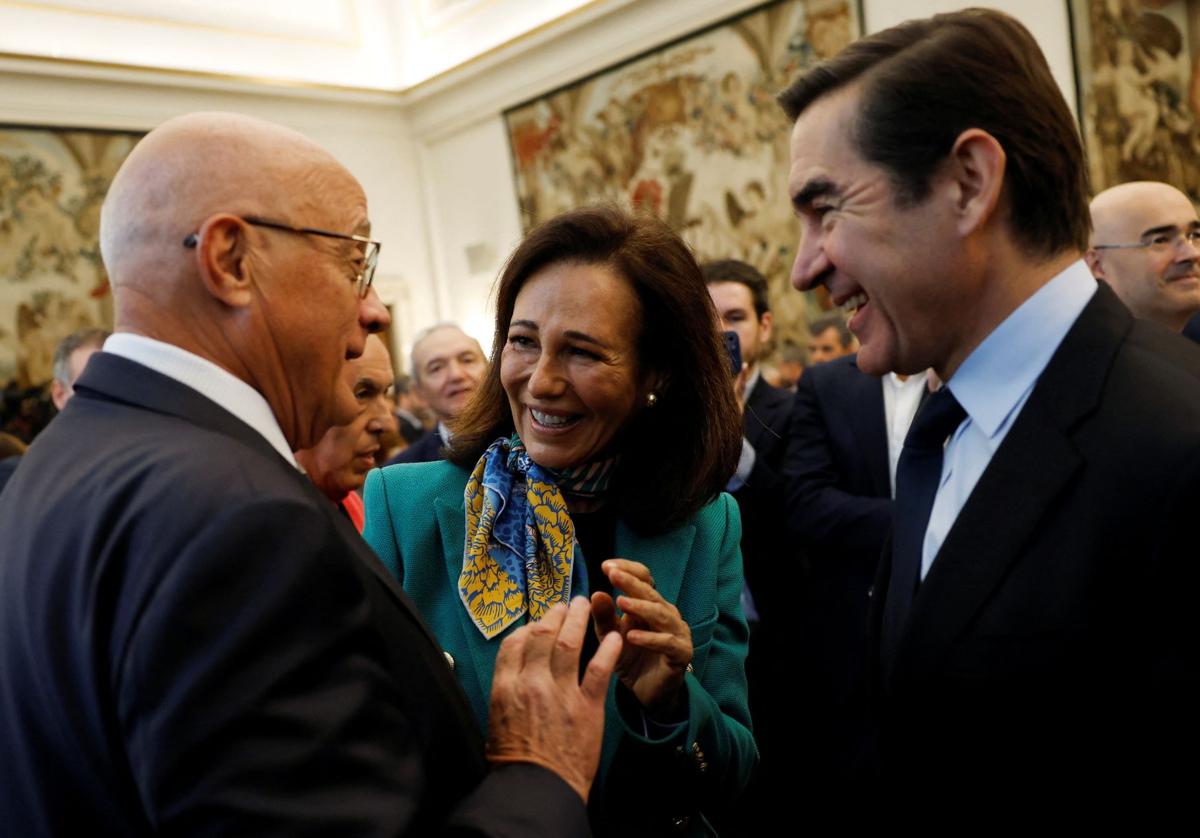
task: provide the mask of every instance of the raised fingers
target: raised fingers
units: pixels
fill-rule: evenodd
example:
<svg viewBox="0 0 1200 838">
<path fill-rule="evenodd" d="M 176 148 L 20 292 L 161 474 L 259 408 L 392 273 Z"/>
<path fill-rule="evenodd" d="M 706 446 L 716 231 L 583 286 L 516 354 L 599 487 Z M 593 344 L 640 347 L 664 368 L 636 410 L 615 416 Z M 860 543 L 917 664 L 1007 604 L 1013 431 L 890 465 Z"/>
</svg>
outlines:
<svg viewBox="0 0 1200 838">
<path fill-rule="evenodd" d="M 567 606 L 557 602 L 540 621 L 530 623 L 518 630 L 527 633 L 523 646 L 523 668 L 544 666 L 549 667 L 558 637 L 568 611 Z"/>
<path fill-rule="evenodd" d="M 613 569 L 608 575 L 614 587 L 629 597 L 660 602 L 666 602 L 662 596 L 653 585 L 638 576 L 621 569 Z"/>
<path fill-rule="evenodd" d="M 640 619 L 641 623 L 652 630 L 669 631 L 678 634 L 686 630 L 686 624 L 680 615 L 676 607 L 666 602 L 660 598 L 653 600 L 624 595 L 617 598 L 617 605 L 627 614 Z"/>
<path fill-rule="evenodd" d="M 559 630 L 550 660 L 551 671 L 555 678 L 570 677 L 574 683 L 578 678 L 579 660 L 590 615 L 589 601 L 580 595 L 572 600 Z"/>
<path fill-rule="evenodd" d="M 591 597 L 591 605 L 595 632 L 598 638 L 602 639 L 607 633 L 619 630 L 615 606 L 611 595 L 605 592 L 594 592 Z"/>
<path fill-rule="evenodd" d="M 603 638 L 596 652 L 590 661 L 580 684 L 581 693 L 593 704 L 603 705 L 607 695 L 609 683 L 623 646 L 622 638 L 618 632 L 610 631 Z"/>
<path fill-rule="evenodd" d="M 681 669 L 691 662 L 693 649 L 690 639 L 668 632 L 658 632 L 636 629 L 628 632 L 625 638 L 626 643 L 632 646 L 661 654 Z"/>
<path fill-rule="evenodd" d="M 615 558 L 602 562 L 602 569 L 611 579 L 614 571 L 621 571 L 647 584 L 652 588 L 655 587 L 655 581 L 648 567 L 642 563 L 625 559 Z"/>
</svg>

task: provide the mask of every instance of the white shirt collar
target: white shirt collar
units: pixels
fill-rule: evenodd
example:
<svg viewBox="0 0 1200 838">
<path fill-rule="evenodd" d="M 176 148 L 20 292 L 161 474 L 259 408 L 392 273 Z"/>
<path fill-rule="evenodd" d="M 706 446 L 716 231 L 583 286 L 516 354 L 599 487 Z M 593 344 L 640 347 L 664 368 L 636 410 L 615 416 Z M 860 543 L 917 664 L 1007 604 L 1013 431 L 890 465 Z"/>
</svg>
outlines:
<svg viewBox="0 0 1200 838">
<path fill-rule="evenodd" d="M 962 364 L 947 384 L 968 415 L 989 438 L 995 435 L 1033 387 L 1067 333 L 1096 291 L 1098 285 L 1084 262 L 1080 260 L 1073 263 L 1045 284 L 996 327 Z"/>
<path fill-rule="evenodd" d="M 743 401 L 748 401 L 761 376 L 761 369 L 757 362 L 744 384 L 743 395 Z"/>
<path fill-rule="evenodd" d="M 302 471 L 268 403 L 260 393 L 242 380 L 210 361 L 177 346 L 136 334 L 120 331 L 108 337 L 102 350 L 139 363 L 192 389 L 219 405 L 259 433 L 289 464 Z"/>
</svg>

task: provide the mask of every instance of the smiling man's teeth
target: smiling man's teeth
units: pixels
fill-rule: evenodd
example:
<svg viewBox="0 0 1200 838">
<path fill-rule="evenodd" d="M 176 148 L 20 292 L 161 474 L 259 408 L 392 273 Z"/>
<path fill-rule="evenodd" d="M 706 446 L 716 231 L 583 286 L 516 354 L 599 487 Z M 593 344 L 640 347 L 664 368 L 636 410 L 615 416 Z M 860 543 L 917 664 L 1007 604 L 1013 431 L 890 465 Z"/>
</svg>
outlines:
<svg viewBox="0 0 1200 838">
<path fill-rule="evenodd" d="M 535 420 L 540 424 L 547 427 L 557 427 L 567 425 L 574 421 L 576 417 L 570 416 L 556 416 L 544 413 L 534 409 L 530 409 Z"/>
<path fill-rule="evenodd" d="M 868 302 L 868 298 L 866 294 L 861 292 L 845 300 L 841 307 L 846 314 L 852 314 Z"/>
</svg>

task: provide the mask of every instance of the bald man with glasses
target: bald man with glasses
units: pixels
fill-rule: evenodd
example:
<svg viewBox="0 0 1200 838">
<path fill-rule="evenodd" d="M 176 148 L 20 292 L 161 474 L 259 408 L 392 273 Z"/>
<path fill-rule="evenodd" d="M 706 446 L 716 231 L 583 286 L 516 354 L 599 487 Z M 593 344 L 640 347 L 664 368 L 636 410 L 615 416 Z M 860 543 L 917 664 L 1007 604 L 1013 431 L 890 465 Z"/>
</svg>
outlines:
<svg viewBox="0 0 1200 838">
<path fill-rule="evenodd" d="M 1090 204 L 1093 233 L 1085 258 L 1094 276 L 1108 283 L 1137 318 L 1157 322 L 1176 332 L 1182 331 L 1188 320 L 1200 310 L 1200 220 L 1190 199 L 1176 188 L 1161 182 L 1131 182 L 1112 187 L 1098 194 Z"/>
<path fill-rule="evenodd" d="M 380 244 L 371 239 L 364 189 L 326 152 L 294 131 L 234 114 L 194 114 L 166 122 L 139 142 L 114 180 L 101 213 L 101 248 L 114 293 L 115 333 L 90 361 L 63 413 L 34 444 L 0 500 L 0 752 L 7 774 L 0 786 L 0 821 L 6 834 L 26 836 L 275 835 L 399 836 L 458 835 L 572 836 L 589 834 L 585 802 L 598 763 L 606 694 L 621 642 L 616 632 L 604 640 L 580 680 L 579 659 L 590 611 L 582 597 L 505 640 L 497 660 L 487 747 L 446 656 L 406 597 L 348 520 L 305 476 L 292 452 L 317 446 L 330 428 L 349 424 L 363 411 L 345 371 L 390 319 L 370 285 Z"/>
</svg>

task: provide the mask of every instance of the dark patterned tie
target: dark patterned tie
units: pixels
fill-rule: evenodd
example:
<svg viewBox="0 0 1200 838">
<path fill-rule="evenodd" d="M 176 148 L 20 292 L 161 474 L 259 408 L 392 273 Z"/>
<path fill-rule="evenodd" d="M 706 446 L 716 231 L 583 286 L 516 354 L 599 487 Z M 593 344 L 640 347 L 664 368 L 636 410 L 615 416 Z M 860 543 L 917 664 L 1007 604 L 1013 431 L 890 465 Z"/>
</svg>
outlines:
<svg viewBox="0 0 1200 838">
<path fill-rule="evenodd" d="M 941 475 L 945 442 L 966 417 L 966 413 L 947 387 L 943 387 L 924 401 L 911 426 L 897 465 L 895 511 L 892 545 L 892 559 L 882 631 L 882 657 L 889 671 L 896 645 L 906 623 L 919 580 L 924 539 Z"/>
</svg>

